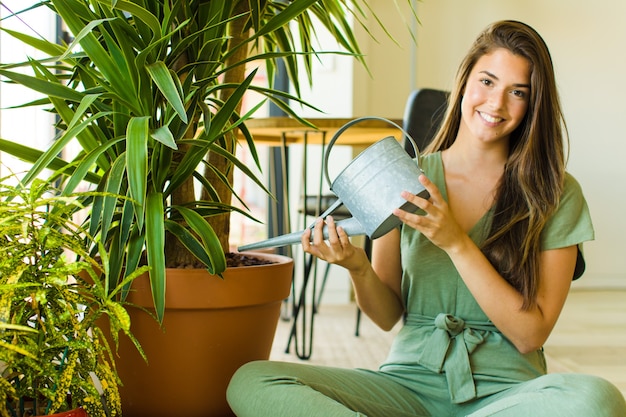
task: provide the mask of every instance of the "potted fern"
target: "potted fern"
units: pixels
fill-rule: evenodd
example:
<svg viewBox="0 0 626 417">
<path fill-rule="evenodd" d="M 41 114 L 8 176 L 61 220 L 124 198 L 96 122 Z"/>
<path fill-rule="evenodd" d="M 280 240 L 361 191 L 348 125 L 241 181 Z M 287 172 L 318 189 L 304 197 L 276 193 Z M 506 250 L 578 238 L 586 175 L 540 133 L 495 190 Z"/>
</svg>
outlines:
<svg viewBox="0 0 626 417">
<path fill-rule="evenodd" d="M 120 366 L 127 416 L 150 405 L 157 415 L 207 415 L 207 407 L 217 415 L 227 413 L 224 392 L 230 375 L 243 362 L 269 355 L 281 301 L 288 294 L 291 277 L 291 261 L 274 255 L 268 267 L 227 268 L 229 215 L 233 210 L 232 170 L 239 169 L 264 189 L 263 183 L 236 155 L 237 137 L 242 137 L 258 165 L 254 141 L 245 123 L 259 107 L 241 115 L 241 102 L 247 91 L 256 91 L 305 125 L 311 125 L 297 116 L 290 103 L 306 104 L 299 99 L 299 74 L 310 74 L 315 52 L 315 20 L 327 28 L 346 52 L 363 61 L 348 17 L 365 27 L 370 10 L 366 0 L 309 0 L 287 1 L 212 0 L 41 0 L 37 5 L 48 7 L 62 19 L 72 37 L 67 44 L 45 41 L 29 33 L 3 29 L 6 33 L 47 54 L 50 58 L 0 64 L 0 76 L 43 94 L 43 98 L 30 105 L 43 105 L 58 115 L 58 138 L 43 152 L 9 140 L 0 140 L 0 149 L 34 163 L 24 181 L 27 185 L 47 168 L 54 172 L 47 180 L 57 183 L 66 195 L 84 182 L 103 194 L 80 202 L 91 210 L 84 228 L 103 245 L 90 248 L 92 256 L 104 250 L 111 264 L 109 285 L 116 286 L 141 265 L 149 266 L 149 274 L 134 281 L 135 288 L 120 295 L 152 311 L 157 321 L 140 311 L 131 311 L 134 331 L 146 352 L 150 367 Z M 172 368 L 198 372 L 170 377 L 160 373 L 166 366 L 157 360 L 166 345 L 181 349 L 181 335 L 174 330 L 190 319 L 175 319 L 177 313 L 165 311 L 168 306 L 181 313 L 181 305 L 198 307 L 200 299 L 237 312 L 258 305 L 263 312 L 229 325 L 221 315 L 215 321 L 225 328 L 211 331 L 205 316 L 191 326 L 183 348 L 200 345 L 198 355 L 165 353 L 164 360 L 175 357 Z M 271 81 L 278 61 L 283 60 L 294 88 L 293 94 L 253 83 L 256 66 L 265 65 Z M 167 409 L 173 402 L 168 395 L 154 394 L 166 379 L 173 379 L 173 387 L 191 399 L 176 402 L 199 406 L 200 412 Z M 224 302 L 233 285 L 245 294 L 256 293 L 258 297 L 233 306 Z M 243 345 L 260 347 L 223 368 L 226 352 L 239 353 Z M 227 276 L 235 269 L 249 269 L 254 279 L 245 284 Z M 220 376 L 220 387 L 208 388 L 197 382 L 208 374 Z M 268 331 L 254 341 L 245 335 L 256 333 L 261 321 L 268 323 Z M 270 272 L 266 282 L 259 280 L 259 269 L 276 268 L 281 272 Z M 73 143 L 78 143 L 79 153 L 58 157 Z M 230 344 L 215 341 L 218 334 L 231 336 Z M 179 294 L 185 294 L 191 298 L 173 306 Z M 154 349 L 146 341 L 148 335 L 158 337 Z M 216 357 L 217 365 L 201 365 L 210 356 Z M 215 355 L 209 355 L 206 344 L 219 347 Z M 182 357 L 190 358 L 190 365 L 181 366 Z M 197 401 L 213 391 L 216 397 Z M 181 381 L 190 381 L 190 387 L 181 388 Z M 180 291 L 174 286 L 191 284 Z M 29 69 L 25 75 L 17 67 Z M 183 276 L 171 276 L 178 270 Z M 135 386 L 137 393 L 127 394 Z"/>
<path fill-rule="evenodd" d="M 114 297 L 121 287 L 110 291 L 97 280 L 83 278 L 88 271 L 92 271 L 93 261 L 85 250 L 85 232 L 67 214 L 73 212 L 79 196 L 58 197 L 48 183 L 38 180 L 32 182 L 30 188 L 8 185 L 8 179 L 2 178 L 0 186 L 0 417 L 45 415 L 72 411 L 78 417 L 80 412 L 87 412 L 90 417 L 121 416 L 118 382 L 113 353 L 102 330 L 94 324 L 104 316 L 108 316 L 113 327 L 111 335 L 123 330 L 130 338 L 128 313 Z"/>
</svg>

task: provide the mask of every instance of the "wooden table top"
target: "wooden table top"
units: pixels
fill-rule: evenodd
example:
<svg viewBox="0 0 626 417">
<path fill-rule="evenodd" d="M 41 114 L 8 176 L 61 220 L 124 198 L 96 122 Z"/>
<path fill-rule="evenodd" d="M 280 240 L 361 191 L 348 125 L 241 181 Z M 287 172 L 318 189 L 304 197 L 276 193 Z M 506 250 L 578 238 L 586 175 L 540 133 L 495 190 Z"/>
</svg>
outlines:
<svg viewBox="0 0 626 417">
<path fill-rule="evenodd" d="M 322 144 L 322 138 L 327 145 L 340 128 L 354 119 L 344 118 L 311 118 L 307 120 L 316 126 L 318 130 L 303 125 L 293 118 L 285 117 L 271 117 L 267 118 L 250 119 L 244 123 L 254 138 L 255 143 L 280 146 L 284 135 L 287 144 L 302 144 L 306 133 L 308 144 Z M 370 145 L 388 136 L 392 136 L 399 140 L 404 136 L 401 131 L 387 122 L 377 119 L 368 119 L 359 122 L 348 128 L 337 139 L 336 145 L 363 146 Z M 402 127 L 402 120 L 390 119 L 390 120 Z"/>
</svg>

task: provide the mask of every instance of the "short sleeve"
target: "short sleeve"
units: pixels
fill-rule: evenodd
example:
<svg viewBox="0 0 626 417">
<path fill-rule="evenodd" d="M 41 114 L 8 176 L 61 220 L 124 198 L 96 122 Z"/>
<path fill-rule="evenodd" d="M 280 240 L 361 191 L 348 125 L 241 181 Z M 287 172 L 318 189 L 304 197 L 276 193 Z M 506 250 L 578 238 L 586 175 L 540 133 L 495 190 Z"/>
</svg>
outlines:
<svg viewBox="0 0 626 417">
<path fill-rule="evenodd" d="M 578 251 L 576 265 L 573 279 L 575 280 L 581 277 L 585 269 L 585 262 L 582 250 L 582 243 L 594 239 L 594 232 L 591 218 L 588 207 L 580 186 L 573 176 L 566 174 L 564 190 L 558 209 L 550 219 L 546 225 L 542 234 L 542 250 L 556 249 L 576 245 L 578 246 Z"/>
<path fill-rule="evenodd" d="M 591 218 L 587 204 L 579 184 L 573 176 L 566 174 L 564 190 L 560 203 L 556 211 L 548 221 L 542 233 L 542 250 L 556 249 L 579 244 L 594 239 L 594 232 Z"/>
</svg>

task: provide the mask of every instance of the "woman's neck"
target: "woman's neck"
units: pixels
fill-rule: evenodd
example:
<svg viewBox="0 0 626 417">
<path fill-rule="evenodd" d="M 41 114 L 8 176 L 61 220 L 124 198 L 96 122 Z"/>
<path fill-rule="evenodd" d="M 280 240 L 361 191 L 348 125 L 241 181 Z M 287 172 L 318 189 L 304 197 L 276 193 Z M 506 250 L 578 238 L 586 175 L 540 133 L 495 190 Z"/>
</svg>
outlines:
<svg viewBox="0 0 626 417">
<path fill-rule="evenodd" d="M 464 140 L 457 139 L 449 148 L 442 152 L 442 157 L 447 170 L 452 170 L 456 172 L 463 172 L 475 174 L 482 173 L 488 175 L 492 175 L 496 172 L 499 177 L 503 171 L 508 158 L 508 144 L 502 143 L 482 144 L 482 147 Z"/>
</svg>

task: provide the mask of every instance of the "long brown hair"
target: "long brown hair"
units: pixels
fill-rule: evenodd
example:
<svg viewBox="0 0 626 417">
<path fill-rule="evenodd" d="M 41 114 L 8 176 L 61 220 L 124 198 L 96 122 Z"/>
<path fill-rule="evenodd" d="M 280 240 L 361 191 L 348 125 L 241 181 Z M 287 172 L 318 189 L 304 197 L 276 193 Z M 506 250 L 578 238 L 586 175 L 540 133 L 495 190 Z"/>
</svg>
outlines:
<svg viewBox="0 0 626 417">
<path fill-rule="evenodd" d="M 461 99 L 470 73 L 479 58 L 498 48 L 504 48 L 516 55 L 526 58 L 531 64 L 531 88 L 528 108 L 524 120 L 510 136 L 509 154 L 504 173 L 497 190 L 493 222 L 488 236 L 481 249 L 494 266 L 524 297 L 523 309 L 530 308 L 536 301 L 539 277 L 540 235 L 549 217 L 555 210 L 562 194 L 565 172 L 565 159 L 564 142 L 567 131 L 557 90 L 551 56 L 545 42 L 535 30 L 526 24 L 515 21 L 499 21 L 489 26 L 479 35 L 461 64 L 457 73 L 455 90 L 450 93 L 449 105 L 440 130 L 425 153 L 447 149 L 456 139 L 461 119 Z"/>
</svg>

